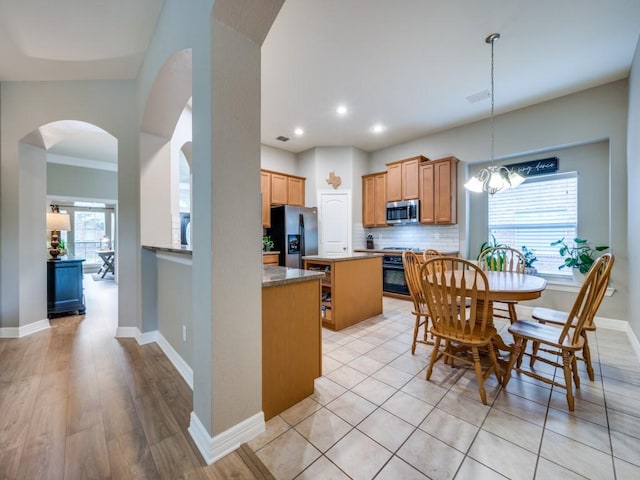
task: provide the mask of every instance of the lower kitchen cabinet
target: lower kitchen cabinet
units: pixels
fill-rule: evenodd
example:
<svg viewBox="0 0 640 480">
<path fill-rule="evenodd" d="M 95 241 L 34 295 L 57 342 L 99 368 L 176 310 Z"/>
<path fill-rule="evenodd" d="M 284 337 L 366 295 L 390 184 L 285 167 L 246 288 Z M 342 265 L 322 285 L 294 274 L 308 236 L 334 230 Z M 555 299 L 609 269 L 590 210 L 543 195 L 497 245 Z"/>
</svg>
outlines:
<svg viewBox="0 0 640 480">
<path fill-rule="evenodd" d="M 47 317 L 51 318 L 57 315 L 77 312 L 81 315 L 85 313 L 86 309 L 84 301 L 83 282 L 83 265 L 84 259 L 78 259 L 71 257 L 63 257 L 58 260 L 48 260 L 47 265 Z"/>
<path fill-rule="evenodd" d="M 290 283 L 284 283 L 262 288 L 262 409 L 266 421 L 296 404 L 314 393 L 314 380 L 322 375 L 321 327 L 319 307 L 320 303 L 320 278 L 314 278 L 309 280 Z M 287 269 L 280 267 L 265 267 L 276 268 Z"/>
<path fill-rule="evenodd" d="M 266 265 L 278 265 L 279 261 L 279 252 L 263 252 L 263 264 Z"/>
<path fill-rule="evenodd" d="M 334 258 L 308 257 L 304 259 L 305 270 L 325 271 L 325 277 L 322 282 L 321 313 L 323 326 L 333 330 L 340 330 L 363 320 L 382 313 L 382 255 L 370 255 L 354 254 L 354 255 Z"/>
</svg>

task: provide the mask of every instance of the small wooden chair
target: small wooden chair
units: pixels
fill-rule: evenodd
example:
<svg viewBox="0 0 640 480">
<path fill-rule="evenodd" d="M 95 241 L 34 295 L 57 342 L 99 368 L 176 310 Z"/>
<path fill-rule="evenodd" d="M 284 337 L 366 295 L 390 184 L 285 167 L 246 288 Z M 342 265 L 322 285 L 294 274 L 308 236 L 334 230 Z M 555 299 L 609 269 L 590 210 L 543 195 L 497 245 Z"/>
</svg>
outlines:
<svg viewBox="0 0 640 480">
<path fill-rule="evenodd" d="M 589 271 L 564 324 L 560 327 L 555 325 L 545 324 L 532 320 L 518 320 L 507 329 L 513 336 L 515 341 L 502 385 L 506 387 L 510 378 L 512 369 L 520 373 L 537 379 L 549 384 L 565 388 L 568 406 L 570 411 L 574 411 L 574 402 L 572 377 L 577 389 L 581 386 L 577 370 L 576 353 L 583 349 L 585 341 L 582 332 L 595 302 L 598 285 L 598 274 L 604 261 L 600 258 L 594 262 L 594 267 Z M 561 377 L 549 378 L 536 372 L 521 369 L 521 362 L 528 341 L 549 347 L 562 358 L 562 363 L 540 356 L 538 348 L 534 348 L 531 354 L 531 365 L 537 360 L 563 369 L 564 377 L 564 384 Z"/>
<path fill-rule="evenodd" d="M 414 251 L 404 251 L 402 255 L 406 282 L 413 302 L 414 307 L 412 313 L 415 317 L 415 320 L 411 353 L 415 355 L 416 345 L 418 343 L 429 344 L 433 345 L 433 342 L 428 341 L 428 328 L 429 312 L 422 290 L 420 275 L 421 259 Z M 424 327 L 422 338 L 418 338 L 420 327 Z"/>
<path fill-rule="evenodd" d="M 593 264 L 591 269 L 597 268 L 597 288 L 592 291 L 595 298 L 592 303 L 592 307 L 584 324 L 581 334 L 584 339 L 584 345 L 582 351 L 582 357 L 577 358 L 585 362 L 590 382 L 595 380 L 594 370 L 592 365 L 587 332 L 592 332 L 596 330 L 594 319 L 606 292 L 615 258 L 612 253 L 606 253 L 601 256 L 602 261 Z M 535 307 L 532 313 L 532 318 L 544 324 L 565 325 L 570 312 L 541 307 Z M 537 350 L 540 345 L 534 343 L 534 353 L 537 354 Z M 531 356 L 531 366 L 533 367 L 536 356 Z"/>
<path fill-rule="evenodd" d="M 509 247 L 494 247 L 483 250 L 478 258 L 478 266 L 485 271 L 500 271 L 507 272 L 524 273 L 525 265 L 525 258 L 523 253 L 516 249 Z M 494 302 L 494 317 L 503 318 L 508 318 L 512 324 L 517 320 L 517 315 L 515 305 L 518 303 L 514 301 L 506 301 L 504 302 Z"/>
<path fill-rule="evenodd" d="M 489 301 L 488 280 L 483 271 L 473 263 L 456 257 L 436 257 L 426 261 L 421 268 L 422 287 L 432 319 L 431 333 L 435 339 L 435 344 L 425 378 L 430 379 L 434 364 L 443 356 L 447 364 L 450 359 L 452 366 L 454 360 L 473 366 L 478 380 L 479 391 L 482 402 L 486 405 L 487 401 L 484 380 L 493 372 L 500 383 L 501 376 L 492 342 L 497 333 L 492 323 L 488 307 Z M 480 350 L 488 352 L 491 363 L 484 372 L 479 355 Z M 472 275 L 460 275 L 459 270 L 471 269 Z M 460 355 L 461 351 L 471 351 L 472 361 L 466 356 Z M 465 308 L 468 299 L 469 309 Z"/>
</svg>

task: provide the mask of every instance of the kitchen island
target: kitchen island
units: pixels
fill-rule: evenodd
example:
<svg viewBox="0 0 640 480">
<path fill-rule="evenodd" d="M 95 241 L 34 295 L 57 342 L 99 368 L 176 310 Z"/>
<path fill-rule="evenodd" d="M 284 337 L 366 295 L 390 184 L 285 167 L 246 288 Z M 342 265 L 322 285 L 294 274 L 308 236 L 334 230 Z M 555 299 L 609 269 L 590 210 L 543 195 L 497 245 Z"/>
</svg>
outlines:
<svg viewBox="0 0 640 480">
<path fill-rule="evenodd" d="M 326 277 L 322 282 L 322 326 L 334 330 L 340 330 L 363 320 L 382 313 L 382 254 L 354 253 L 337 257 L 307 256 L 303 257 L 305 269 L 325 272 Z"/>
<path fill-rule="evenodd" d="M 262 408 L 266 421 L 314 393 L 314 379 L 321 376 L 321 357 L 320 282 L 325 277 L 325 273 L 268 265 L 264 265 L 262 287 Z"/>
</svg>

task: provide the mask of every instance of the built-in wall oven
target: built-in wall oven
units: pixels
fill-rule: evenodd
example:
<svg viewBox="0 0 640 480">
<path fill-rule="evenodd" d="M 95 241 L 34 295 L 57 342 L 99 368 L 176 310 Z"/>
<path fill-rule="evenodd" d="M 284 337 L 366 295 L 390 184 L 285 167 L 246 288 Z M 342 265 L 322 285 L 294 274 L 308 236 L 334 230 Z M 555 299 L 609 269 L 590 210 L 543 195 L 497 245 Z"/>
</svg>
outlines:
<svg viewBox="0 0 640 480">
<path fill-rule="evenodd" d="M 410 295 L 404 273 L 404 268 L 401 254 L 390 255 L 384 254 L 382 263 L 383 277 L 383 291 L 385 292 L 404 295 Z"/>
</svg>

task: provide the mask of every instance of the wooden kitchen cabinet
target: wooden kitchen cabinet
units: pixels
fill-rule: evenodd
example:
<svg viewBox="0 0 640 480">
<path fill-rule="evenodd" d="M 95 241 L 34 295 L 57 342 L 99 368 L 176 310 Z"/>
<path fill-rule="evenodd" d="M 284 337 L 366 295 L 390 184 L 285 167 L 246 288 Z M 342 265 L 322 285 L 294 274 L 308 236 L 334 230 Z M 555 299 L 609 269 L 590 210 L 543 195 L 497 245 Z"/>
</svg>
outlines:
<svg viewBox="0 0 640 480">
<path fill-rule="evenodd" d="M 271 196 L 271 172 L 261 171 L 261 183 L 262 205 L 262 222 L 263 228 L 270 228 L 270 218 Z"/>
<path fill-rule="evenodd" d="M 276 267 L 279 263 L 279 252 L 263 252 L 263 264 L 266 265 L 276 265 Z"/>
<path fill-rule="evenodd" d="M 266 421 L 303 400 L 314 393 L 314 380 L 322 375 L 322 336 L 319 306 L 320 302 L 320 278 L 315 278 L 308 280 L 274 285 L 262 288 L 262 408 Z"/>
<path fill-rule="evenodd" d="M 419 199 L 419 167 L 422 162 L 429 161 L 425 156 L 418 156 L 407 159 L 387 164 L 387 176 L 386 180 L 387 198 L 387 202 L 415 199 Z"/>
<path fill-rule="evenodd" d="M 305 206 L 305 200 L 304 195 L 305 191 L 304 184 L 305 179 L 303 177 L 287 176 L 287 187 L 288 205 L 301 206 Z"/>
<path fill-rule="evenodd" d="M 271 204 L 276 205 L 284 205 L 288 204 L 288 186 L 287 175 L 271 172 Z"/>
<path fill-rule="evenodd" d="M 305 258 L 304 265 L 305 270 L 325 271 L 325 277 L 322 281 L 321 310 L 322 325 L 333 330 L 340 330 L 363 320 L 382 313 L 382 255 L 360 255 L 332 258 L 315 257 Z"/>
<path fill-rule="evenodd" d="M 269 199 L 269 207 L 272 205 L 286 205 L 305 206 L 305 178 L 267 170 L 261 170 L 261 188 L 263 192 L 263 226 L 265 226 L 265 197 Z M 265 195 L 265 189 L 269 192 Z"/>
<path fill-rule="evenodd" d="M 386 186 L 386 171 L 362 176 L 363 186 L 363 212 L 362 214 L 364 227 L 374 227 L 387 226 L 386 219 L 386 203 L 387 199 Z"/>
<path fill-rule="evenodd" d="M 458 159 L 454 157 L 448 157 L 421 164 L 419 173 L 420 199 L 420 222 L 426 224 L 455 224 L 457 220 L 457 167 Z"/>
</svg>

